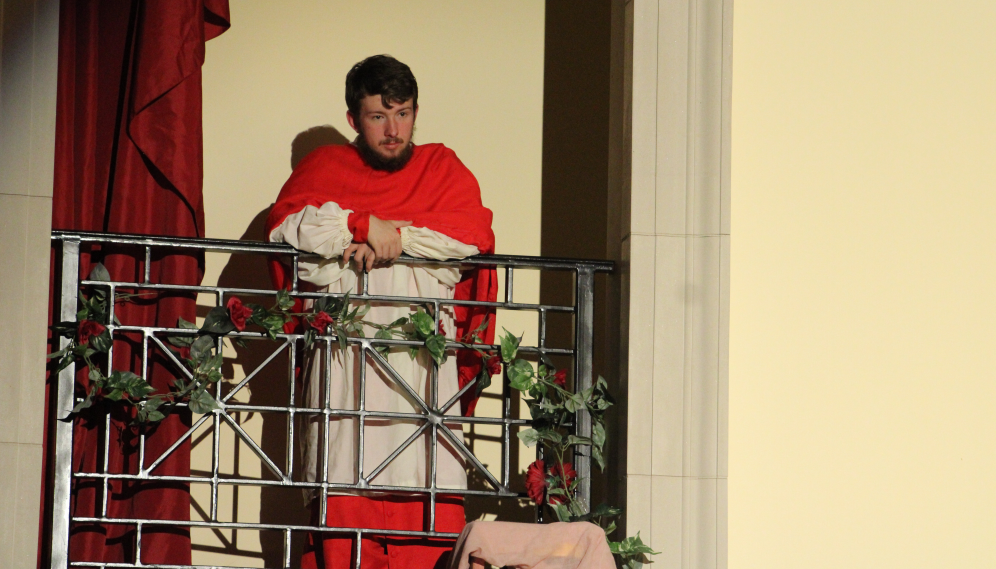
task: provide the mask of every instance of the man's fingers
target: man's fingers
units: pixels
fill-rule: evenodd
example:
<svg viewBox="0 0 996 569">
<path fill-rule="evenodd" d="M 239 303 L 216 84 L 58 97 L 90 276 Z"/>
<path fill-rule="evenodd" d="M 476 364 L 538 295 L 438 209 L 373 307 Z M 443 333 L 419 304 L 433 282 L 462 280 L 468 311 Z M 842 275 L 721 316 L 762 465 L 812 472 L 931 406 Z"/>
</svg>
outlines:
<svg viewBox="0 0 996 569">
<path fill-rule="evenodd" d="M 358 244 L 353 243 L 346 248 L 343 253 L 343 259 L 348 261 L 353 253 L 357 251 L 358 247 Z"/>
</svg>

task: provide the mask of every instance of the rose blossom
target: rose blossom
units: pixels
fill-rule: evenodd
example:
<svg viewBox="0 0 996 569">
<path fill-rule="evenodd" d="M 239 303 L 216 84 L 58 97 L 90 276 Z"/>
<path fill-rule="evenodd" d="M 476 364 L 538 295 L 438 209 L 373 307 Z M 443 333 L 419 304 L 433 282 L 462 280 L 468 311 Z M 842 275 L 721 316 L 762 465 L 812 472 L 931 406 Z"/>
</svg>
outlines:
<svg viewBox="0 0 996 569">
<path fill-rule="evenodd" d="M 309 325 L 320 333 L 324 333 L 327 326 L 333 323 L 333 318 L 323 311 L 319 311 L 309 323 Z"/>
<path fill-rule="evenodd" d="M 565 368 L 560 370 L 556 371 L 553 377 L 553 383 L 562 388 L 566 390 L 566 372 Z"/>
<path fill-rule="evenodd" d="M 498 356 L 494 355 L 486 359 L 486 365 L 489 375 L 500 375 L 502 370 L 501 365 L 501 360 Z"/>
<path fill-rule="evenodd" d="M 547 486 L 544 462 L 541 460 L 537 460 L 532 463 L 528 467 L 525 480 L 527 493 L 531 500 L 538 505 L 543 505 Z"/>
<path fill-rule="evenodd" d="M 239 332 L 244 331 L 247 319 L 251 316 L 253 312 L 251 308 L 244 306 L 238 297 L 233 297 L 228 300 L 227 305 L 231 321 Z"/>
<path fill-rule="evenodd" d="M 106 330 L 105 326 L 95 321 L 89 320 L 84 320 L 78 324 L 79 326 L 77 334 L 78 340 L 78 344 L 83 345 L 88 344 L 92 337 L 98 336 Z"/>
<path fill-rule="evenodd" d="M 570 463 L 563 463 L 563 470 L 559 464 L 555 464 L 551 470 L 551 475 L 557 478 L 559 482 L 564 485 L 559 486 L 565 490 L 569 490 L 570 486 L 578 476 Z M 560 496 L 551 496 L 549 502 L 552 504 L 560 504 L 566 501 L 566 497 Z"/>
</svg>

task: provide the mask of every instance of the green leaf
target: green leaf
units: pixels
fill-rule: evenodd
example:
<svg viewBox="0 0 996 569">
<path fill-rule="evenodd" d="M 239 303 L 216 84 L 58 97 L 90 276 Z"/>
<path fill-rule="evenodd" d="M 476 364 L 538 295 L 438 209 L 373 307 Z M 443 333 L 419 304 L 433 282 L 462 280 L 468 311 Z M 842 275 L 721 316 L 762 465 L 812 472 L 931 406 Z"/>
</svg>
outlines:
<svg viewBox="0 0 996 569">
<path fill-rule="evenodd" d="M 426 338 L 433 333 L 434 325 L 433 318 L 428 314 L 420 309 L 409 317 L 414 327 L 415 331 L 419 338 Z"/>
<path fill-rule="evenodd" d="M 71 413 L 77 413 L 84 409 L 92 406 L 93 400 L 96 390 L 96 386 L 92 386 L 84 400 L 79 403 L 72 409 Z"/>
<path fill-rule="evenodd" d="M 97 263 L 92 269 L 88 277 L 88 280 L 107 282 L 111 282 L 111 277 L 106 267 L 101 263 Z"/>
<path fill-rule="evenodd" d="M 492 381 L 491 375 L 487 368 L 487 366 L 482 364 L 481 370 L 477 377 L 477 382 L 475 386 L 475 392 L 476 396 L 479 396 L 491 385 Z"/>
<path fill-rule="evenodd" d="M 105 329 L 102 333 L 90 339 L 89 346 L 96 350 L 103 353 L 107 353 L 111 347 L 113 342 L 110 331 L 111 330 Z"/>
<path fill-rule="evenodd" d="M 142 378 L 136 376 L 137 381 L 129 383 L 126 388 L 129 395 L 132 399 L 139 400 L 145 399 L 148 396 L 155 392 L 155 389 Z"/>
<path fill-rule="evenodd" d="M 191 393 L 188 403 L 190 410 L 195 413 L 199 413 L 203 414 L 208 413 L 219 407 L 215 399 L 205 390 L 201 389 Z"/>
<path fill-rule="evenodd" d="M 390 331 L 382 328 L 376 331 L 374 336 L 376 340 L 377 339 L 383 340 L 392 339 L 392 335 Z M 381 355 L 385 355 L 390 351 L 390 346 L 384 345 L 375 346 L 377 350 Z"/>
<path fill-rule="evenodd" d="M 181 347 L 189 347 L 195 339 L 195 336 L 191 335 L 185 335 L 183 336 L 168 336 L 167 339 L 172 346 Z M 187 321 L 181 317 L 178 317 L 177 327 L 186 330 L 196 330 L 198 329 L 197 325 L 191 322 Z"/>
<path fill-rule="evenodd" d="M 215 345 L 215 343 L 212 337 L 207 335 L 203 335 L 198 337 L 190 346 L 190 359 L 196 362 L 200 362 L 209 357 L 210 357 Z"/>
<path fill-rule="evenodd" d="M 425 341 L 425 345 L 431 355 L 438 365 L 441 365 L 445 362 L 446 358 L 445 348 L 446 340 L 445 336 L 438 334 L 431 334 Z"/>
<path fill-rule="evenodd" d="M 278 290 L 276 297 L 276 306 L 282 311 L 286 311 L 290 310 L 293 306 L 295 301 L 290 295 L 289 291 L 283 290 Z"/>
<path fill-rule="evenodd" d="M 530 428 L 529 429 L 521 430 L 517 433 L 517 437 L 528 447 L 531 448 L 541 439 L 540 434 L 536 429 Z"/>
<path fill-rule="evenodd" d="M 165 418 L 165 414 L 158 409 L 164 404 L 164 400 L 160 395 L 149 399 L 139 406 L 136 416 L 136 423 L 147 423 L 158 422 Z"/>
<path fill-rule="evenodd" d="M 168 336 L 167 339 L 170 344 L 174 346 L 179 348 L 188 347 L 193 343 L 197 336 L 190 335 L 192 336 Z"/>
<path fill-rule="evenodd" d="M 571 413 L 575 413 L 579 410 L 585 407 L 584 401 L 580 394 L 572 394 L 568 397 L 565 397 L 564 401 L 565 409 Z"/>
<path fill-rule="evenodd" d="M 283 332 L 284 324 L 289 321 L 289 317 L 283 314 L 275 313 L 276 314 L 271 314 L 265 318 L 261 324 L 266 330 L 268 335 L 271 339 L 275 339 L 277 335 Z"/>
<path fill-rule="evenodd" d="M 70 366 L 75 360 L 75 355 L 72 353 L 66 353 L 60 361 L 56 371 L 60 372 Z"/>
<path fill-rule="evenodd" d="M 604 471 L 606 463 L 603 451 L 601 447 L 597 446 L 592 446 L 592 455 L 596 460 L 599 466 L 600 470 Z"/>
<path fill-rule="evenodd" d="M 563 439 L 562 435 L 555 430 L 551 429 L 539 429 L 540 439 L 549 441 L 554 444 L 558 445 L 562 443 Z"/>
<path fill-rule="evenodd" d="M 102 387 L 107 378 L 103 375 L 100 369 L 96 366 L 90 366 L 88 374 L 88 378 L 92 384 Z"/>
<path fill-rule="evenodd" d="M 521 391 L 526 391 L 532 386 L 533 380 L 533 369 L 529 362 L 520 359 L 515 361 L 512 365 L 507 367 L 507 374 L 509 378 L 511 387 Z"/>
<path fill-rule="evenodd" d="M 78 322 L 74 321 L 62 321 L 50 326 L 51 330 L 61 336 L 67 338 L 71 339 L 75 337 L 78 329 Z"/>
<path fill-rule="evenodd" d="M 113 401 L 120 401 L 123 397 L 124 393 L 124 389 L 113 389 L 105 394 L 103 398 Z"/>
<path fill-rule="evenodd" d="M 599 375 L 596 380 L 595 387 L 603 391 L 608 391 L 608 386 L 607 382 L 603 376 Z"/>
<path fill-rule="evenodd" d="M 567 445 L 591 445 L 591 439 L 587 437 L 581 437 L 569 434 L 566 441 Z"/>
<path fill-rule="evenodd" d="M 623 511 L 621 508 L 614 507 L 604 503 L 601 503 L 591 510 L 591 516 L 596 517 L 615 517 L 621 515 Z"/>
<path fill-rule="evenodd" d="M 348 347 L 347 337 L 348 337 L 346 330 L 342 326 L 338 325 L 333 325 L 334 330 L 340 351 L 345 353 Z"/>
<path fill-rule="evenodd" d="M 567 506 L 563 504 L 548 504 L 558 519 L 558 521 L 565 522 L 569 520 L 571 516 L 570 512 Z"/>
<path fill-rule="evenodd" d="M 660 553 L 660 552 L 655 551 L 650 547 L 642 542 L 639 531 L 637 535 L 626 538 L 625 542 L 628 542 L 628 550 L 637 553 L 656 555 Z"/>
<path fill-rule="evenodd" d="M 312 305 L 312 312 L 316 314 L 320 312 L 324 312 L 329 313 L 330 306 L 332 302 L 332 297 L 326 296 L 315 299 Z"/>
<path fill-rule="evenodd" d="M 231 320 L 229 312 L 227 308 L 218 306 L 211 309 L 206 316 L 204 324 L 201 329 L 201 333 L 224 335 L 236 330 L 235 324 Z"/>
<path fill-rule="evenodd" d="M 603 447 L 605 443 L 606 437 L 604 423 L 600 420 L 594 420 L 592 423 L 592 441 L 593 445 L 599 448 Z"/>
<path fill-rule="evenodd" d="M 618 542 L 609 541 L 608 544 L 611 552 L 615 555 L 619 556 L 623 566 L 632 569 L 640 569 L 644 563 L 650 562 L 646 555 L 656 555 L 660 552 L 653 551 L 650 547 L 643 543 L 639 533 L 635 536 L 628 537 Z"/>
<path fill-rule="evenodd" d="M 508 330 L 503 328 L 504 334 L 500 337 L 501 353 L 502 360 L 506 363 L 510 363 L 515 359 L 519 345 L 521 341 L 521 337 L 518 338 L 511 334 Z"/>
<path fill-rule="evenodd" d="M 51 359 L 63 356 L 64 355 L 69 351 L 69 348 L 66 348 L 46 355 L 46 359 Z"/>
</svg>

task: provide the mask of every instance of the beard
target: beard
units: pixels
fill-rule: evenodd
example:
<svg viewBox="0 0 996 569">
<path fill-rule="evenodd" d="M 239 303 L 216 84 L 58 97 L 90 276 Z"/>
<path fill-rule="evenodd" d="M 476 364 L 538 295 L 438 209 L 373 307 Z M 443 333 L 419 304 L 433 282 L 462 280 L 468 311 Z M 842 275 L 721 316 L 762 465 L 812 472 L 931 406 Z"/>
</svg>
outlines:
<svg viewBox="0 0 996 569">
<path fill-rule="evenodd" d="M 364 161 L 373 169 L 392 173 L 401 170 L 410 160 L 413 154 L 414 143 L 410 141 L 398 155 L 388 158 L 378 153 L 372 148 L 368 144 L 364 136 L 360 133 L 357 137 L 354 143 Z M 400 142 L 399 138 L 391 140 Z"/>
</svg>

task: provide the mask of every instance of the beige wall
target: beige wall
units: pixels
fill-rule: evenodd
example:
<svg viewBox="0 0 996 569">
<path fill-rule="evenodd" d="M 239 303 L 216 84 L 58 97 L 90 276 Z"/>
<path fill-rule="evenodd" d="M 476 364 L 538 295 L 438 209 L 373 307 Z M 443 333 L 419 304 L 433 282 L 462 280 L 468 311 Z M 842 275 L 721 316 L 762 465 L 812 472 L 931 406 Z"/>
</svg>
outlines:
<svg viewBox="0 0 996 569">
<path fill-rule="evenodd" d="M 737 3 L 734 36 L 730 377 L 729 555 L 731 568 L 835 568 L 996 567 L 996 385 L 993 375 L 996 258 L 996 161 L 996 2 L 953 2 L 746 0 Z"/>
<path fill-rule="evenodd" d="M 23 569 L 36 567 L 38 521 L 42 466 L 44 380 L 48 302 L 48 282 L 55 136 L 55 102 L 58 42 L 58 0 L 0 0 L 0 307 L 0 391 L 4 396 L 0 409 L 0 567 Z"/>
<path fill-rule="evenodd" d="M 539 255 L 544 39 L 544 2 L 537 0 L 505 2 L 421 1 L 341 2 L 295 0 L 276 2 L 232 2 L 232 29 L 208 43 L 204 79 L 205 198 L 208 238 L 262 238 L 253 219 L 272 203 L 291 170 L 291 143 L 300 132 L 328 124 L 350 139 L 353 135 L 345 119 L 344 78 L 351 65 L 369 55 L 386 52 L 411 65 L 421 88 L 416 143 L 442 142 L 454 150 L 480 181 L 484 204 L 494 211 L 498 253 Z M 195 532 L 195 562 L 260 566 L 279 562 L 279 535 L 272 544 L 250 532 L 242 532 L 234 544 L 230 533 Z M 238 520 L 307 523 L 307 518 L 276 518 L 274 498 L 243 487 L 237 497 L 224 492 L 219 510 L 229 520 L 238 505 Z M 225 433 L 222 472 L 232 472 L 237 462 L 243 475 L 260 475 L 259 463 L 243 445 L 236 459 L 234 438 Z M 538 301 L 538 275 L 516 274 L 516 300 Z M 231 270 L 225 257 L 208 258 L 206 284 L 224 280 Z M 247 431 L 259 441 L 273 435 L 258 414 L 242 418 Z M 535 331 L 535 320 L 499 313 L 499 323 L 513 330 Z M 210 436 L 193 447 L 194 469 L 210 467 Z M 192 494 L 206 508 L 207 488 L 194 486 Z M 296 509 L 300 500 L 298 494 L 284 498 L 287 509 Z M 236 378 L 244 372 L 241 360 L 232 365 Z M 478 455 L 496 451 L 497 445 L 483 449 L 478 442 Z M 482 401 L 479 412 L 498 401 Z M 266 389 L 257 384 L 250 399 Z M 498 468 L 497 458 L 485 461 Z M 519 456 L 528 465 L 528 453 Z"/>
</svg>

